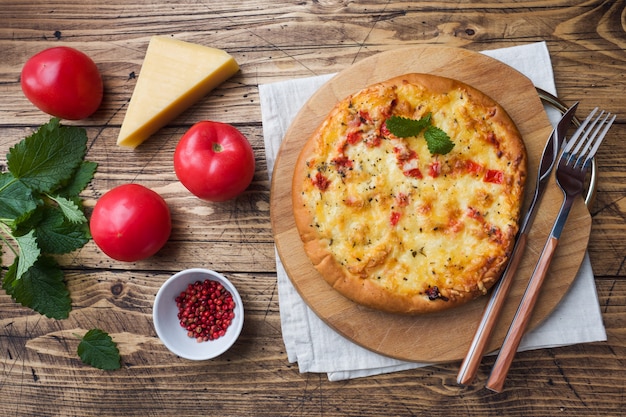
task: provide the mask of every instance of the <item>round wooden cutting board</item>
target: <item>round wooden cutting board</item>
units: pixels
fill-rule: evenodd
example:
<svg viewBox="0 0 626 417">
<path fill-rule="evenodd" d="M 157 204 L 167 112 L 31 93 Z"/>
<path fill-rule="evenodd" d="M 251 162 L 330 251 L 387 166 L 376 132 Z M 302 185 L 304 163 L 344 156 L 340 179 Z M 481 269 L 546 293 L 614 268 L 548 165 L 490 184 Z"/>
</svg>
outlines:
<svg viewBox="0 0 626 417">
<path fill-rule="evenodd" d="M 418 46 L 381 53 L 363 60 L 338 74 L 324 85 L 303 107 L 288 130 L 277 156 L 271 187 L 271 219 L 278 253 L 291 281 L 308 306 L 326 323 L 349 340 L 375 352 L 402 360 L 422 362 L 442 362 L 458 360 L 465 356 L 487 301 L 487 295 L 458 308 L 434 314 L 411 316 L 394 315 L 362 307 L 345 298 L 329 286 L 313 267 L 304 251 L 292 214 L 291 188 L 294 164 L 303 145 L 337 102 L 371 84 L 411 72 L 434 74 L 460 80 L 480 90 L 501 104 L 517 125 L 524 139 L 529 157 L 525 208 L 529 204 L 534 190 L 537 169 L 545 142 L 552 131 L 552 127 L 535 88 L 529 79 L 509 66 L 482 54 L 456 48 L 432 46 Z M 583 260 L 590 232 L 591 218 L 581 197 L 571 212 L 530 325 L 531 329 L 549 315 L 569 289 Z M 508 300 L 488 348 L 490 352 L 499 349 L 562 201 L 562 194 L 552 178 L 535 219 L 526 250 L 510 292 Z"/>
</svg>

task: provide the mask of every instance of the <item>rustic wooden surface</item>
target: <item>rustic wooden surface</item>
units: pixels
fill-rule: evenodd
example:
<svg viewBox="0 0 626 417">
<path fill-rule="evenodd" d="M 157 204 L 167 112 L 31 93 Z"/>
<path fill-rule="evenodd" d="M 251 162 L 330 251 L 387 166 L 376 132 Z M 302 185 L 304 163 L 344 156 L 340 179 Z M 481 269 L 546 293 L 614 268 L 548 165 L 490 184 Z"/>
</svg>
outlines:
<svg viewBox="0 0 626 417">
<path fill-rule="evenodd" d="M 93 118 L 75 123 L 86 127 L 91 145 L 88 158 L 100 164 L 98 174 L 84 196 L 90 208 L 104 191 L 125 182 L 138 182 L 159 191 L 172 207 L 174 228 L 171 240 L 156 257 L 130 265 L 109 260 L 91 243 L 80 251 L 62 259 L 74 306 L 69 320 L 49 320 L 17 305 L 0 291 L 0 416 L 170 416 L 174 415 L 297 416 L 527 415 L 621 416 L 626 405 L 626 282 L 624 278 L 626 191 L 626 130 L 624 126 L 626 106 L 624 1 L 564 0 L 527 2 L 499 1 L 428 2 L 317 0 L 298 2 L 273 0 L 175 1 L 42 1 L 0 0 L 0 154 L 49 119 L 26 100 L 19 87 L 19 71 L 28 57 L 49 46 L 71 45 L 93 56 L 103 74 L 106 92 L 104 104 Z M 619 115 L 598 156 L 599 178 L 589 249 L 609 341 L 528 352 L 517 355 L 504 392 L 497 395 L 482 388 L 494 359 L 484 359 L 476 386 L 464 388 L 455 384 L 459 362 L 344 382 L 329 382 L 324 374 L 301 374 L 286 358 L 280 328 L 268 179 L 265 164 L 258 90 L 261 83 L 339 71 L 375 53 L 418 44 L 450 45 L 476 51 L 546 40 L 550 51 L 559 95 L 564 102 L 580 101 L 579 115 L 598 105 Z M 243 70 L 134 152 L 117 148 L 115 141 L 150 35 L 164 34 L 230 51 Z M 153 298 L 161 283 L 175 271 L 199 265 L 223 272 L 240 287 L 246 310 L 246 323 L 238 344 L 224 356 L 204 364 L 177 359 L 157 340 L 151 318 Z M 235 201 L 218 204 L 201 203 L 186 193 L 173 174 L 171 155 L 178 139 L 187 128 L 200 119 L 213 119 L 235 124 L 249 137 L 256 153 L 257 171 L 250 189 Z M 120 345 L 124 368 L 111 373 L 84 366 L 76 357 L 76 334 L 97 325 L 110 332 Z M 6 160 L 1 157 L 0 169 L 6 169 Z"/>
</svg>

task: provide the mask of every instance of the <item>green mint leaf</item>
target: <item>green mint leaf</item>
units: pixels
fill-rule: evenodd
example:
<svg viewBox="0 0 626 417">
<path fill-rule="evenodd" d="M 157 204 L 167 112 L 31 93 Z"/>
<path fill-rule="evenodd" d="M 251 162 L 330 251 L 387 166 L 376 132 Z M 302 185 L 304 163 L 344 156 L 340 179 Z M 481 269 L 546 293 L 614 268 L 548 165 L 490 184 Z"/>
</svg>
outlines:
<svg viewBox="0 0 626 417">
<path fill-rule="evenodd" d="M 18 245 L 20 255 L 16 259 L 17 264 L 16 277 L 17 280 L 21 279 L 26 272 L 33 266 L 41 254 L 41 251 L 38 245 L 34 230 L 31 231 L 25 235 L 14 237 Z"/>
<path fill-rule="evenodd" d="M 37 207 L 38 201 L 24 184 L 16 180 L 10 172 L 0 173 L 0 222 L 7 224 L 9 227 L 14 228 L 22 221 L 26 219 Z"/>
<path fill-rule="evenodd" d="M 60 254 L 69 253 L 84 246 L 89 240 L 90 235 L 87 223 L 82 223 L 70 222 L 64 215 L 59 208 L 48 206 L 43 209 L 44 217 L 36 226 L 35 233 L 38 242 L 42 252 L 52 254 Z"/>
<path fill-rule="evenodd" d="M 430 113 L 418 120 L 411 119 L 398 116 L 393 116 L 386 120 L 387 129 L 396 136 L 402 138 L 413 137 L 419 135 L 424 129 L 430 125 L 431 114 Z"/>
<path fill-rule="evenodd" d="M 434 126 L 429 126 L 424 134 L 427 144 L 427 146 L 431 154 L 446 154 L 451 151 L 454 145 L 449 136 L 442 130 Z"/>
<path fill-rule="evenodd" d="M 83 246 L 91 237 L 79 194 L 90 183 L 98 164 L 84 160 L 87 149 L 87 136 L 84 128 L 61 126 L 59 119 L 53 118 L 34 133 L 12 147 L 7 155 L 8 172 L 0 173 L 0 226 L 3 230 L 2 240 L 16 254 L 13 264 L 9 267 L 2 280 L 2 286 L 16 301 L 46 316 L 59 319 L 67 318 L 71 309 L 71 300 L 60 268 L 54 259 L 45 255 L 68 253 Z"/>
<path fill-rule="evenodd" d="M 49 198 L 56 202 L 63 213 L 68 220 L 73 223 L 83 223 L 88 222 L 81 208 L 73 201 L 64 197 L 48 195 Z"/>
<path fill-rule="evenodd" d="M 96 368 L 104 370 L 115 370 L 121 367 L 121 359 L 117 345 L 107 333 L 99 329 L 95 328 L 88 331 L 83 337 L 77 348 L 77 353 L 83 362 Z"/>
<path fill-rule="evenodd" d="M 57 191 L 57 194 L 66 197 L 77 197 L 87 186 L 94 176 L 98 165 L 97 163 L 89 161 L 83 161 L 76 170 L 73 176 L 67 184 Z"/>
<path fill-rule="evenodd" d="M 43 211 L 46 205 L 41 202 L 34 211 L 30 212 L 28 216 L 20 220 L 16 225 L 12 233 L 13 237 L 17 236 L 21 236 L 26 234 L 30 232 L 43 218 Z"/>
<path fill-rule="evenodd" d="M 59 119 L 53 118 L 50 122 L 42 126 L 32 135 L 23 140 L 10 149 L 7 158 L 9 170 L 13 175 L 31 189 L 43 192 L 50 192 L 64 183 L 68 181 L 85 156 L 87 139 L 86 133 L 84 129 L 77 127 L 59 125 Z"/>
<path fill-rule="evenodd" d="M 449 136 L 442 130 L 431 124 L 431 112 L 419 120 L 415 120 L 397 116 L 393 116 L 386 121 L 387 129 L 396 136 L 401 138 L 414 137 L 418 135 L 423 131 L 427 146 L 431 154 L 445 154 L 451 151 L 454 145 Z"/>
<path fill-rule="evenodd" d="M 65 283 L 63 274 L 57 263 L 50 257 L 43 256 L 39 258 L 35 264 L 24 273 L 21 279 L 17 280 L 15 263 L 9 267 L 3 281 L 3 288 L 15 301 L 44 315 L 58 320 L 67 318 L 71 309 L 71 300 Z"/>
</svg>

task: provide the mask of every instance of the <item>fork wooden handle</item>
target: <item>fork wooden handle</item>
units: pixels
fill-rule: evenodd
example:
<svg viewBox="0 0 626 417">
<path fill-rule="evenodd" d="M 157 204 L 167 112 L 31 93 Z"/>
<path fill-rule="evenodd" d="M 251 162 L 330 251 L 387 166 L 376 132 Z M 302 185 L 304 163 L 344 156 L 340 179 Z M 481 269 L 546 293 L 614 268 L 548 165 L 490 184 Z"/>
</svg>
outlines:
<svg viewBox="0 0 626 417">
<path fill-rule="evenodd" d="M 531 277 L 523 297 L 504 341 L 486 385 L 487 388 L 496 392 L 501 392 L 509 370 L 526 329 L 532 315 L 533 309 L 540 294 L 540 290 L 547 273 L 550 264 L 558 243 L 558 239 L 551 236 L 546 243 L 541 256 Z"/>
<path fill-rule="evenodd" d="M 494 329 L 498 323 L 498 318 L 507 298 L 516 271 L 524 253 L 528 236 L 528 233 L 521 233 L 518 238 L 512 257 L 506 270 L 494 290 L 484 310 L 483 315 L 475 334 L 467 354 L 461 365 L 457 378 L 457 382 L 462 385 L 469 385 L 474 379 L 483 356 Z"/>
</svg>

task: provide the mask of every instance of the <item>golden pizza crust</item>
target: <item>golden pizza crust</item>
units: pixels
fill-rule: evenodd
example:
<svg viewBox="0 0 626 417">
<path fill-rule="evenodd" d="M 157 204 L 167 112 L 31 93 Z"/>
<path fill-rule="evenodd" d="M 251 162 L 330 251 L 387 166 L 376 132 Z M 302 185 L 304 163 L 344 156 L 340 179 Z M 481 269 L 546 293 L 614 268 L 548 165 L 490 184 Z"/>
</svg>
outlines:
<svg viewBox="0 0 626 417">
<path fill-rule="evenodd" d="M 526 150 L 516 126 L 501 106 L 483 93 L 459 81 L 427 74 L 407 74 L 366 88 L 338 103 L 304 146 L 296 163 L 292 187 L 294 218 L 308 257 L 324 279 L 341 294 L 362 305 L 387 312 L 409 314 L 434 312 L 458 306 L 486 292 L 498 279 L 505 266 L 517 232 L 526 174 Z M 417 119 L 427 112 L 432 114 L 433 123 L 448 133 L 456 146 L 447 155 L 430 155 L 422 138 L 400 139 L 384 131 L 384 120 L 393 115 Z M 500 173 L 497 184 L 486 180 L 493 173 Z M 357 140 L 348 139 L 356 130 L 360 134 Z"/>
</svg>

